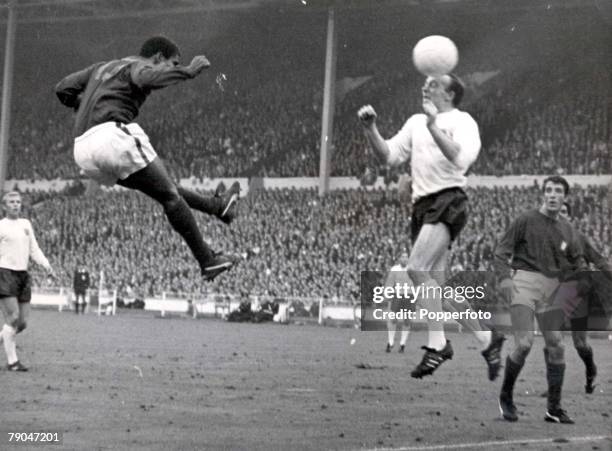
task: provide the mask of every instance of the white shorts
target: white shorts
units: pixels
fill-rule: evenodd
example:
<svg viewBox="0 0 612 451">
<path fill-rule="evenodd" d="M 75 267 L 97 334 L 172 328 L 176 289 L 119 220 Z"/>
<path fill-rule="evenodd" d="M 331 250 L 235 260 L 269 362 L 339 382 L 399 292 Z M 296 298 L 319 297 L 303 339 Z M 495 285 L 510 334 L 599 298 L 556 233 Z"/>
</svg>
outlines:
<svg viewBox="0 0 612 451">
<path fill-rule="evenodd" d="M 140 126 L 136 123 L 124 124 L 117 122 L 105 122 L 91 128 L 74 140 L 74 160 L 86 176 L 105 185 L 113 185 L 120 179 L 122 180 L 149 165 L 157 156 L 147 136 Z"/>
</svg>

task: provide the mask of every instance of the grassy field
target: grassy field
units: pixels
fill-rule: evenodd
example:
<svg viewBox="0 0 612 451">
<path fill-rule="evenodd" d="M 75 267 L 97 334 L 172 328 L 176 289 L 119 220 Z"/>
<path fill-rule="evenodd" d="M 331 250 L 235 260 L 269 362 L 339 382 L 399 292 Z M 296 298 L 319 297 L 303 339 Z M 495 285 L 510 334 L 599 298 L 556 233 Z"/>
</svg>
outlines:
<svg viewBox="0 0 612 451">
<path fill-rule="evenodd" d="M 405 354 L 383 353 L 386 334 L 334 327 L 233 324 L 217 320 L 161 319 L 150 313 L 121 312 L 114 318 L 34 310 L 28 329 L 18 337 L 20 357 L 32 370 L 24 374 L 0 370 L 0 449 L 28 449 L 8 444 L 7 432 L 62 431 L 63 445 L 35 445 L 32 449 L 144 449 L 148 450 L 231 449 L 312 449 L 423 449 L 612 450 L 612 342 L 600 339 L 591 340 L 600 370 L 596 394 L 584 394 L 583 367 L 566 336 L 567 371 L 564 392 L 565 407 L 577 422 L 576 426 L 544 423 L 545 399 L 538 395 L 546 388 L 541 339 L 537 339 L 517 387 L 516 403 L 522 412 L 519 422 L 511 424 L 499 419 L 497 396 L 501 381 L 488 382 L 484 361 L 476 348 L 475 341 L 469 334 L 449 334 L 455 349 L 455 359 L 444 364 L 433 377 L 415 381 L 408 372 L 420 360 L 426 337 L 424 331 L 411 334 Z"/>
</svg>

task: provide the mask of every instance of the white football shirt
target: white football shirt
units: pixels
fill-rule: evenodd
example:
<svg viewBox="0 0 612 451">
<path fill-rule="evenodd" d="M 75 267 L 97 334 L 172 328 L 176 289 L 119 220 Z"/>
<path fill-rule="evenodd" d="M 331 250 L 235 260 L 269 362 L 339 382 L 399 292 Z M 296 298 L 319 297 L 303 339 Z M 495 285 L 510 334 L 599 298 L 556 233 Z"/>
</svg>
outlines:
<svg viewBox="0 0 612 451">
<path fill-rule="evenodd" d="M 438 128 L 460 146 L 460 150 L 454 162 L 449 161 L 444 155 L 434 140 L 426 124 L 427 118 L 425 114 L 416 114 L 410 117 L 396 135 L 386 141 L 390 152 L 388 162 L 391 166 L 401 164 L 411 157 L 412 183 L 412 197 L 413 201 L 425 196 L 453 187 L 466 187 L 468 178 L 464 175 L 478 157 L 481 145 L 478 125 L 469 113 L 454 109 L 448 112 L 438 113 L 435 122 Z"/>
<path fill-rule="evenodd" d="M 3 268 L 18 271 L 24 271 L 28 269 L 29 260 L 30 256 L 34 261 L 47 269 L 51 268 L 49 262 L 41 250 L 36 240 L 32 226 L 29 220 L 24 218 L 14 219 L 4 218 L 0 220 L 0 268 Z"/>
</svg>

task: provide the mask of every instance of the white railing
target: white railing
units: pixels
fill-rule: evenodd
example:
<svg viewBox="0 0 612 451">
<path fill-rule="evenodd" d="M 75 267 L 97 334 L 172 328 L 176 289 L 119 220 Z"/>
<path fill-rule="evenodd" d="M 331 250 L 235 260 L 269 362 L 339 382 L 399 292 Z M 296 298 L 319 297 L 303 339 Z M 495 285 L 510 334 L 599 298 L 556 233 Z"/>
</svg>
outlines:
<svg viewBox="0 0 612 451">
<path fill-rule="evenodd" d="M 169 313 L 175 313 L 187 315 L 195 318 L 201 315 L 220 317 L 225 317 L 232 311 L 238 309 L 240 304 L 244 300 L 238 295 L 231 293 L 208 293 L 164 292 L 157 296 L 144 298 L 144 310 L 158 312 L 163 316 Z M 256 311 L 266 300 L 279 303 L 279 321 L 284 322 L 289 316 L 316 318 L 319 324 L 323 324 L 327 320 L 340 320 L 355 321 L 359 319 L 360 313 L 359 303 L 342 299 L 305 297 L 259 296 L 251 295 L 248 299 L 251 303 L 251 310 Z M 57 306 L 60 312 L 66 307 L 70 308 L 74 298 L 73 290 L 65 287 L 47 287 L 33 289 L 32 304 L 44 306 Z M 117 290 L 105 290 L 89 289 L 86 298 L 86 304 L 90 305 L 91 294 L 97 295 L 98 299 L 96 311 L 98 315 L 105 314 L 116 315 Z M 312 311 L 314 306 L 318 307 L 316 312 Z"/>
<path fill-rule="evenodd" d="M 71 309 L 75 299 L 74 292 L 71 288 L 61 287 L 33 287 L 31 303 L 34 307 L 39 306 L 57 306 L 60 312 L 65 308 Z M 89 289 L 85 297 L 85 306 L 89 308 L 93 297 L 97 297 L 97 314 L 116 314 L 117 290 L 105 290 Z"/>
<path fill-rule="evenodd" d="M 66 307 L 70 307 L 70 300 L 71 290 L 67 290 L 62 287 L 50 287 L 38 288 L 34 287 L 32 291 L 32 295 L 31 304 L 35 306 L 56 306 L 60 312 Z"/>
</svg>

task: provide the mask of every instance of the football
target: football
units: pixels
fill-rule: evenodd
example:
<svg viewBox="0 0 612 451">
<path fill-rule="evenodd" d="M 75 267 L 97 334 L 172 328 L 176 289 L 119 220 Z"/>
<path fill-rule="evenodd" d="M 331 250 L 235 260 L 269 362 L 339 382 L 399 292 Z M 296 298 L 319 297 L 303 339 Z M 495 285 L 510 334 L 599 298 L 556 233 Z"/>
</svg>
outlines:
<svg viewBox="0 0 612 451">
<path fill-rule="evenodd" d="M 444 36 L 434 35 L 420 39 L 413 49 L 413 62 L 417 70 L 424 75 L 434 77 L 450 73 L 456 66 L 458 62 L 458 51 L 456 46 L 452 40 Z"/>
</svg>

